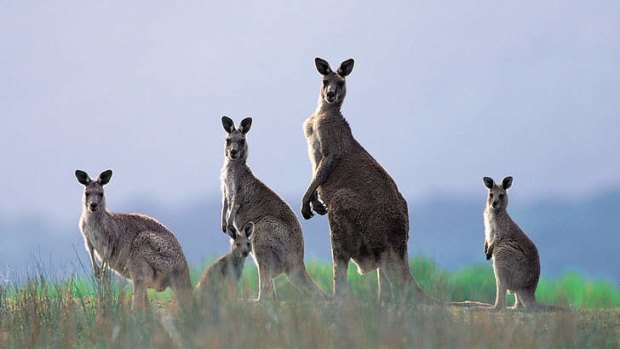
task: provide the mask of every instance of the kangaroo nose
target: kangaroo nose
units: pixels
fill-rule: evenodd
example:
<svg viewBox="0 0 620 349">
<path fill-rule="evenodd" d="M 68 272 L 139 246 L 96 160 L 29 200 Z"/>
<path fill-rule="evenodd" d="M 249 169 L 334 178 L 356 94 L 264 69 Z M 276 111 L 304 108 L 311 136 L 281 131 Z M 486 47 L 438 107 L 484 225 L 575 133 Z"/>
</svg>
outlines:
<svg viewBox="0 0 620 349">
<path fill-rule="evenodd" d="M 95 210 L 97 209 L 98 205 L 97 203 L 90 203 L 89 208 L 90 206 L 90 209 L 94 211 Z"/>
<path fill-rule="evenodd" d="M 333 91 L 328 91 L 326 95 L 328 96 L 326 97 L 333 98 L 335 96 L 335 92 Z"/>
<path fill-rule="evenodd" d="M 492 203 L 492 207 L 494 207 L 494 208 L 498 206 L 498 202 L 494 201 Z"/>
<path fill-rule="evenodd" d="M 248 253 L 249 252 L 245 251 L 242 253 L 243 257 L 247 257 Z"/>
</svg>

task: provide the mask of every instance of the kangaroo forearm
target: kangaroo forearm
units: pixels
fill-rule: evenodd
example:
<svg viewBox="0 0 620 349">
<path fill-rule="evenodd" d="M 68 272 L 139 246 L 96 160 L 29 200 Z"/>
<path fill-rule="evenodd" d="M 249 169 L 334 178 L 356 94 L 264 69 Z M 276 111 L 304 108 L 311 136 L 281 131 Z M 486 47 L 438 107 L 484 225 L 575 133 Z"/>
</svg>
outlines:
<svg viewBox="0 0 620 349">
<path fill-rule="evenodd" d="M 304 201 L 309 201 L 316 197 L 316 191 L 320 185 L 322 185 L 327 179 L 331 173 L 334 167 L 336 162 L 333 156 L 323 157 L 320 162 L 315 173 L 315 175 L 304 196 Z"/>
<path fill-rule="evenodd" d="M 314 180 L 317 182 L 316 185 L 317 188 L 326 181 L 329 176 L 333 170 L 337 161 L 336 156 L 328 156 L 322 158 L 318 167 L 315 173 Z"/>
<path fill-rule="evenodd" d="M 222 204 L 221 223 L 223 232 L 226 232 L 227 221 L 228 203 L 227 199 L 224 197 Z"/>
<path fill-rule="evenodd" d="M 488 260 L 492 257 L 494 246 L 494 239 L 493 241 L 489 243 L 485 243 L 485 251 L 486 259 Z"/>
<path fill-rule="evenodd" d="M 240 204 L 236 203 L 234 203 L 231 207 L 230 213 L 228 217 L 227 224 L 227 226 L 231 226 L 232 224 L 234 227 L 234 223 L 236 215 L 240 207 Z"/>
<path fill-rule="evenodd" d="M 91 265 L 93 269 L 99 268 L 95 258 L 94 248 L 90 242 L 91 241 L 87 241 L 87 245 L 91 261 Z"/>
<path fill-rule="evenodd" d="M 101 270 L 106 267 L 105 266 L 105 261 L 103 261 L 102 266 L 99 265 L 96 260 L 94 248 L 90 242 L 88 242 L 88 247 L 91 260 L 91 264 L 95 278 L 99 278 Z"/>
</svg>

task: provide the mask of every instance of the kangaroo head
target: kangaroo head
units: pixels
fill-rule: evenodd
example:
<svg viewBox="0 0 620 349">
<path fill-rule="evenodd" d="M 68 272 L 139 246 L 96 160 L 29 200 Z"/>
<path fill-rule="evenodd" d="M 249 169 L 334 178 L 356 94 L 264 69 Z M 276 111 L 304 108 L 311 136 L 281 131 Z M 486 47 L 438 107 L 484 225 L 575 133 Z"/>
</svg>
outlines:
<svg viewBox="0 0 620 349">
<path fill-rule="evenodd" d="M 316 67 L 320 74 L 323 75 L 323 79 L 320 94 L 321 101 L 323 101 L 328 104 L 334 104 L 341 105 L 346 95 L 346 88 L 345 79 L 352 71 L 354 64 L 354 59 L 349 59 L 341 63 L 340 68 L 335 72 L 333 72 L 328 62 L 318 57 L 315 60 Z"/>
<path fill-rule="evenodd" d="M 251 237 L 254 230 L 254 222 L 250 222 L 245 224 L 242 230 L 239 233 L 234 226 L 229 226 L 227 234 L 231 237 L 231 249 L 236 256 L 241 257 L 247 257 L 252 251 Z"/>
<path fill-rule="evenodd" d="M 509 176 L 510 177 L 505 177 L 500 185 L 496 184 L 492 178 L 488 177 L 484 177 L 483 180 L 485 186 L 488 190 L 487 203 L 487 207 L 491 208 L 496 211 L 505 210 L 508 204 L 508 200 L 507 191 L 512 185 L 513 177 Z"/>
<path fill-rule="evenodd" d="M 246 135 L 249 131 L 252 123 L 252 118 L 249 117 L 242 120 L 238 129 L 235 128 L 233 120 L 226 116 L 222 116 L 222 123 L 224 128 L 227 133 L 225 148 L 225 156 L 231 160 L 247 160 L 248 148 L 246 141 Z"/>
<path fill-rule="evenodd" d="M 105 209 L 105 199 L 103 186 L 110 182 L 112 175 L 112 170 L 103 171 L 95 181 L 85 172 L 80 170 L 76 170 L 75 175 L 79 183 L 83 184 L 85 186 L 83 196 L 83 202 L 85 209 L 91 212 L 94 212 Z"/>
</svg>

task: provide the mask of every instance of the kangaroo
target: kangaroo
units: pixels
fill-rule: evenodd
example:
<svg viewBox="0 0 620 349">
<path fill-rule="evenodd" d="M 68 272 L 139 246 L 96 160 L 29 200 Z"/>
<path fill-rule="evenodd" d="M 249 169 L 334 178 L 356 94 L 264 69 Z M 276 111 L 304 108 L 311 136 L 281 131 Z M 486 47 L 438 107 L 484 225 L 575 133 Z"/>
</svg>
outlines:
<svg viewBox="0 0 620 349">
<path fill-rule="evenodd" d="M 112 170 L 103 171 L 94 181 L 85 171 L 76 170 L 75 175 L 79 183 L 84 184 L 83 203 L 83 211 L 79 221 L 79 227 L 89 254 L 95 276 L 100 277 L 108 266 L 119 275 L 132 281 L 133 287 L 132 309 L 141 310 L 148 306 L 147 288 L 163 291 L 169 286 L 174 290 L 178 306 L 185 306 L 190 299 L 191 289 L 188 264 L 178 241 L 173 233 L 156 220 L 145 215 L 133 214 L 111 213 L 107 211 L 104 193 L 104 186 L 109 183 L 112 176 Z"/>
<path fill-rule="evenodd" d="M 537 304 L 535 297 L 535 293 L 540 274 L 540 263 L 537 248 L 533 242 L 511 218 L 507 211 L 508 199 L 507 190 L 512 186 L 513 177 L 505 177 L 500 184 L 496 184 L 492 178 L 484 177 L 483 182 L 488 191 L 484 217 L 485 234 L 484 251 L 487 260 L 493 258 L 493 266 L 496 283 L 496 298 L 493 310 L 502 310 L 505 306 L 507 290 L 515 293 L 515 301 L 513 309 L 524 308 L 529 310 L 536 309 L 562 309 L 558 307 Z"/>
<path fill-rule="evenodd" d="M 206 294 L 217 298 L 221 297 L 220 290 L 227 291 L 227 294 L 234 293 L 237 283 L 241 277 L 245 259 L 252 250 L 251 245 L 251 237 L 254 230 L 254 223 L 248 222 L 239 233 L 233 225 L 228 226 L 227 234 L 230 236 L 230 251 L 211 264 L 202 274 L 200 279 L 193 292 L 200 297 Z"/>
<path fill-rule="evenodd" d="M 398 190 L 395 182 L 376 160 L 357 142 L 346 119 L 342 116 L 341 109 L 346 93 L 346 77 L 353 71 L 354 59 L 343 61 L 335 73 L 324 59 L 315 58 L 316 69 L 323 76 L 317 109 L 304 123 L 305 136 L 308 143 L 308 150 L 313 169 L 313 178 L 303 197 L 301 212 L 305 220 L 313 217 L 313 211 L 321 215 L 328 214 L 333 260 L 333 291 L 336 296 L 346 287 L 348 266 L 351 259 L 357 266 L 360 274 L 377 270 L 379 289 L 379 298 L 389 300 L 394 292 L 403 292 L 404 297 L 414 296 L 418 300 L 433 301 L 419 286 L 411 273 L 408 261 L 407 246 L 409 235 L 409 223 L 407 202 Z"/>
<path fill-rule="evenodd" d="M 254 175 L 246 163 L 248 155 L 246 136 L 250 129 L 252 122 L 252 118 L 246 118 L 241 121 L 239 128 L 235 128 L 233 121 L 224 115 L 222 122 L 224 129 L 227 133 L 225 148 L 225 161 L 221 172 L 222 196 L 222 231 L 226 232 L 231 225 L 240 226 L 246 222 L 254 222 L 254 229 L 251 254 L 258 268 L 259 276 L 259 291 L 257 302 L 267 298 L 278 299 L 272 279 L 283 273 L 301 291 L 308 295 L 323 297 L 324 293 L 314 282 L 307 273 L 304 262 L 304 243 L 300 224 L 290 207 L 274 192 L 258 179 Z"/>
</svg>

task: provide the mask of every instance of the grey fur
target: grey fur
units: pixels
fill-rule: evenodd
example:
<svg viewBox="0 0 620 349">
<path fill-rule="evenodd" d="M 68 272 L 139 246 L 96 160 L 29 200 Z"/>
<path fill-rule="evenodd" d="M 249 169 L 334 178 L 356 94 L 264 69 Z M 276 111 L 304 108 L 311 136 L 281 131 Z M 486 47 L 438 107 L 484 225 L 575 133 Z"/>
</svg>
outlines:
<svg viewBox="0 0 620 349">
<path fill-rule="evenodd" d="M 350 126 L 341 113 L 341 107 L 346 94 L 345 76 L 351 73 L 353 66 L 352 58 L 344 62 L 335 73 L 326 61 L 318 58 L 314 60 L 323 80 L 316 112 L 305 121 L 304 129 L 309 148 L 309 155 L 313 168 L 313 178 L 302 200 L 302 214 L 305 219 L 310 219 L 314 212 L 321 214 L 328 213 L 332 250 L 334 274 L 333 287 L 335 294 L 339 294 L 346 284 L 348 266 L 350 259 L 357 265 L 360 273 L 377 270 L 379 282 L 379 298 L 390 298 L 393 292 L 401 292 L 402 297 L 414 296 L 417 300 L 434 301 L 423 292 L 410 272 L 407 250 L 409 223 L 407 203 L 399 191 L 394 181 L 376 160 L 353 137 Z"/>
<path fill-rule="evenodd" d="M 174 291 L 179 305 L 185 305 L 189 299 L 191 288 L 188 265 L 180 245 L 173 233 L 154 219 L 140 214 L 131 214 L 111 213 L 106 210 L 104 191 L 103 186 L 108 183 L 112 175 L 112 170 L 103 171 L 96 180 L 91 179 L 86 172 L 77 170 L 75 174 L 79 182 L 85 186 L 83 197 L 83 211 L 79 221 L 79 227 L 84 239 L 87 250 L 90 256 L 94 274 L 99 278 L 108 266 L 119 275 L 133 281 L 133 309 L 143 309 L 148 306 L 147 287 L 161 292 L 170 286 Z"/>
<path fill-rule="evenodd" d="M 507 177 L 503 180 L 501 185 L 496 184 L 490 177 L 484 177 L 483 181 L 488 190 L 486 206 L 484 213 L 485 236 L 484 251 L 487 259 L 493 258 L 493 266 L 496 282 L 496 299 L 493 309 L 500 310 L 505 307 L 506 295 L 507 290 L 515 293 L 515 303 L 513 308 L 523 307 L 527 309 L 533 309 L 539 307 L 535 299 L 535 293 L 540 274 L 540 263 L 537 248 L 533 242 L 511 218 L 507 211 L 508 200 L 507 189 L 512 185 L 512 177 Z"/>
<path fill-rule="evenodd" d="M 219 299 L 225 296 L 229 298 L 233 298 L 237 283 L 241 277 L 245 260 L 248 255 L 252 251 L 251 244 L 251 240 L 254 229 L 254 223 L 248 222 L 240 232 L 233 226 L 228 227 L 228 233 L 230 236 L 230 251 L 226 254 L 218 259 L 206 268 L 194 290 L 194 294 L 199 298 L 210 297 L 211 300 L 215 299 Z"/>
<path fill-rule="evenodd" d="M 227 132 L 224 164 L 221 172 L 222 194 L 222 215 L 221 219 L 222 231 L 226 232 L 231 225 L 242 226 L 247 222 L 254 222 L 255 227 L 252 242 L 252 255 L 259 272 L 259 290 L 258 301 L 267 298 L 277 298 L 272 280 L 283 272 L 289 279 L 300 291 L 310 295 L 323 296 L 323 292 L 314 282 L 307 273 L 304 262 L 304 245 L 302 231 L 299 222 L 289 206 L 274 192 L 256 178 L 246 163 L 248 152 L 246 136 L 251 124 L 251 118 L 242 120 L 240 130 L 230 126 L 229 118 L 223 116 L 222 121 L 224 128 Z"/>
</svg>

